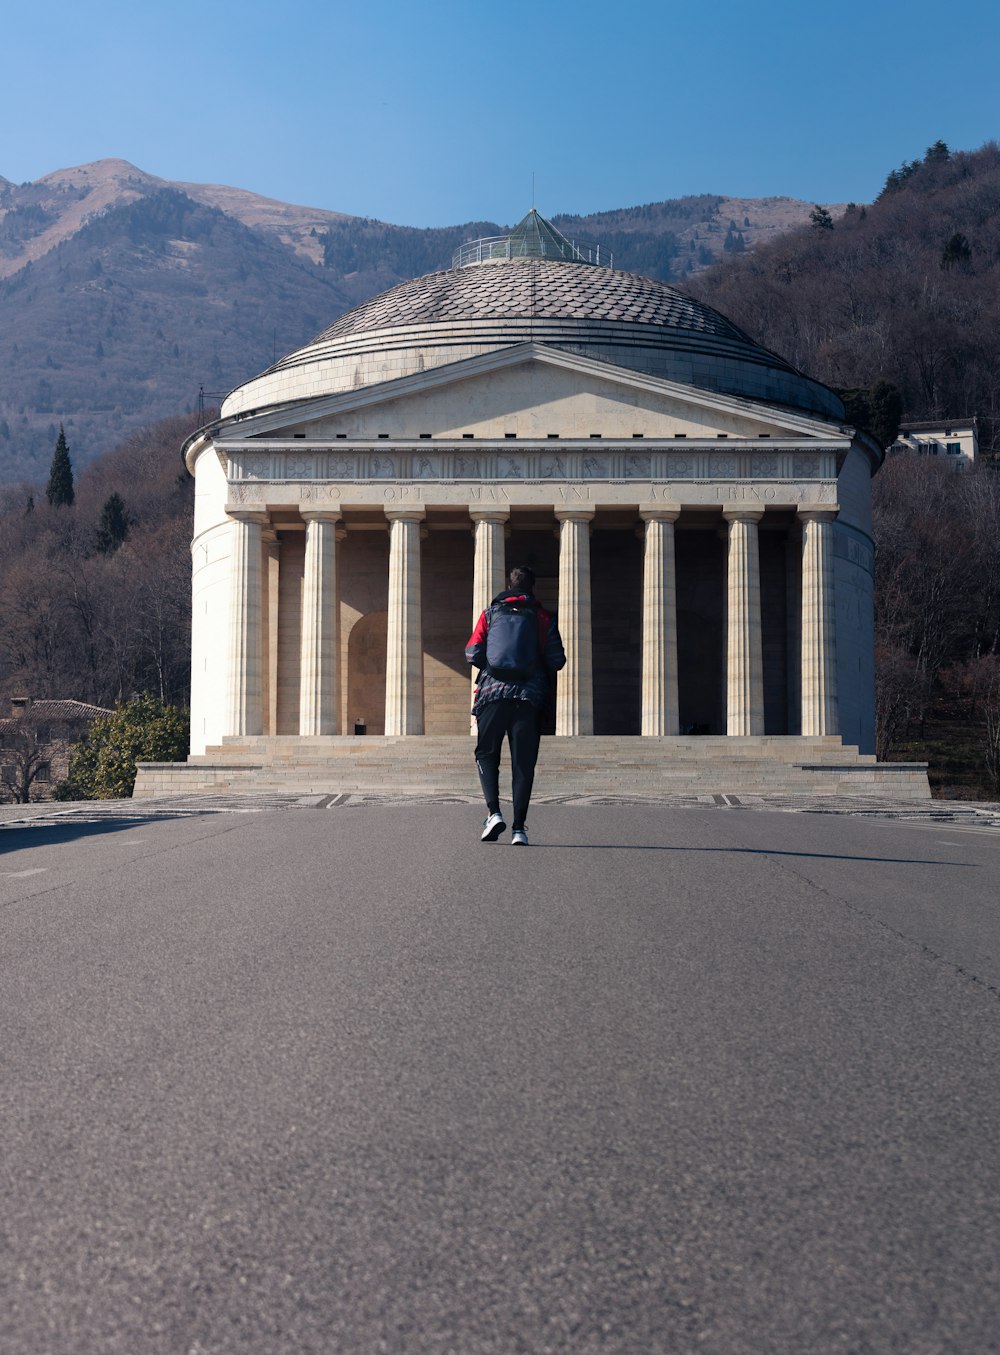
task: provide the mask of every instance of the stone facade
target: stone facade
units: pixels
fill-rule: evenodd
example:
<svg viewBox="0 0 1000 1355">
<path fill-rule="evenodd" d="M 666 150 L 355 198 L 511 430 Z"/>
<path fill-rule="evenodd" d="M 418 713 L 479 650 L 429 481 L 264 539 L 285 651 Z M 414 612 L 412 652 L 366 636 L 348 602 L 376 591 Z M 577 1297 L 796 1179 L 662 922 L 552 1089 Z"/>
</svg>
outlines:
<svg viewBox="0 0 1000 1355">
<path fill-rule="evenodd" d="M 220 422 L 189 439 L 184 457 L 197 482 L 193 552 L 192 753 L 199 756 L 234 739 L 455 736 L 470 732 L 470 678 L 462 652 L 473 621 L 514 562 L 533 565 L 542 603 L 557 611 L 568 656 L 545 727 L 560 737 L 835 739 L 869 752 L 874 747 L 871 480 L 882 456 L 873 441 L 844 423 L 836 398 L 760 349 L 726 321 L 662 285 L 578 265 L 546 264 L 582 288 L 575 310 L 546 273 L 559 315 L 450 315 L 477 291 L 460 269 L 405 285 L 352 314 L 228 399 Z M 480 265 L 491 297 L 516 310 L 526 274 L 496 263 Z M 693 354 L 702 365 L 696 378 L 675 379 Z"/>
<path fill-rule="evenodd" d="M 352 733 L 456 733 L 468 727 L 469 681 L 461 654 L 473 613 L 515 559 L 534 564 L 544 600 L 557 608 L 570 659 L 556 695 L 555 730 L 560 733 L 839 733 L 863 748 L 872 746 L 870 613 L 872 553 L 864 485 L 847 485 L 857 503 L 850 514 L 839 501 L 841 475 L 871 477 L 871 454 L 846 427 L 618 370 L 528 344 L 508 350 L 485 371 L 425 375 L 429 405 L 422 409 L 413 389 L 382 391 L 389 412 L 402 397 L 415 421 L 403 436 L 395 418 L 366 402 L 363 418 L 340 396 L 338 410 L 308 408 L 302 426 L 267 427 L 275 416 L 239 420 L 192 443 L 187 456 L 200 481 L 203 463 L 212 492 L 197 496 L 195 543 L 195 752 L 230 735 Z M 505 406 L 552 430 L 543 438 L 498 432 L 493 419 L 472 418 L 499 371 L 504 379 Z M 452 402 L 466 411 L 469 434 L 420 437 L 420 427 Z M 206 676 L 214 669 L 228 674 L 225 693 Z M 580 435 L 584 409 L 597 427 Z M 848 604 L 837 618 L 838 581 Z"/>
</svg>

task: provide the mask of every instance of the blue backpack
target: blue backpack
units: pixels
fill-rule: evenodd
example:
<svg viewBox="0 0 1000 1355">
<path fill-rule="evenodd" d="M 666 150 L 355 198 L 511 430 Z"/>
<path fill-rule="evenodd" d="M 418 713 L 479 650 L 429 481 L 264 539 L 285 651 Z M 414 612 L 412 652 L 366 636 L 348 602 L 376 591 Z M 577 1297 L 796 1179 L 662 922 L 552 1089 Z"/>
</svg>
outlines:
<svg viewBox="0 0 1000 1355">
<path fill-rule="evenodd" d="M 517 598 L 496 603 L 491 607 L 486 642 L 486 665 L 488 673 L 500 682 L 525 681 L 537 671 L 540 661 L 537 611 L 538 606 L 534 599 Z"/>
</svg>

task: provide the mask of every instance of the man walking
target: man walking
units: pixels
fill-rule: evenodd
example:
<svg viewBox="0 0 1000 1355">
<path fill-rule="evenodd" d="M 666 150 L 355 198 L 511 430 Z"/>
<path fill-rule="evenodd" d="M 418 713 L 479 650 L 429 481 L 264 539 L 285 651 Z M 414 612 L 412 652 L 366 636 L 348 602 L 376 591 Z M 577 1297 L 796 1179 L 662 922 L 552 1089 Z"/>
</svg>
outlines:
<svg viewBox="0 0 1000 1355">
<path fill-rule="evenodd" d="M 513 813 L 511 845 L 528 845 L 526 822 L 540 740 L 540 722 L 553 676 L 567 661 L 555 619 L 542 608 L 534 596 L 535 573 L 528 566 L 511 569 L 508 588 L 497 595 L 478 619 L 465 651 L 468 664 L 480 670 L 473 706 L 479 729 L 475 757 L 487 811 L 480 840 L 493 843 L 506 829 L 499 802 L 499 766 L 503 740 L 506 735 L 511 754 Z"/>
</svg>

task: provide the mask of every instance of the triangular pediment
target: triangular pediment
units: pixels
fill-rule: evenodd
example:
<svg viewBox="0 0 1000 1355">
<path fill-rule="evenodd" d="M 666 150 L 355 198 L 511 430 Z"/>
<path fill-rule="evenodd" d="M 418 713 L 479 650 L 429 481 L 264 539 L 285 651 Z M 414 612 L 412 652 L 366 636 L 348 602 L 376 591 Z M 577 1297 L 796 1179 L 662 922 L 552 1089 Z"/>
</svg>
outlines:
<svg viewBox="0 0 1000 1355">
<path fill-rule="evenodd" d="M 216 443 L 281 440 L 297 437 L 324 440 L 340 437 L 375 439 L 459 438 L 496 439 L 594 438 L 753 437 L 840 440 L 850 433 L 823 418 L 654 377 L 540 344 L 528 343 L 354 391 L 309 399 L 223 425 L 216 435 Z"/>
</svg>

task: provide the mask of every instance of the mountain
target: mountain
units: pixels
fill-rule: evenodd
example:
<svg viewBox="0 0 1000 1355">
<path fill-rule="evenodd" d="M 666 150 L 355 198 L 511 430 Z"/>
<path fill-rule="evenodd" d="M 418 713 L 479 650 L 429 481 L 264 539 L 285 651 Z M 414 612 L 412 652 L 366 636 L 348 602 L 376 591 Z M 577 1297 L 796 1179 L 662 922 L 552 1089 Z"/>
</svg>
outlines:
<svg viewBox="0 0 1000 1355">
<path fill-rule="evenodd" d="M 165 181 L 122 160 L 110 159 L 50 173 L 34 182 L 17 186 L 0 176 L 0 482 L 39 481 L 45 478 L 60 423 L 64 424 L 74 462 L 79 468 L 153 420 L 196 409 L 203 388 L 210 403 L 281 355 L 306 342 L 345 310 L 401 280 L 449 265 L 453 251 L 466 240 L 507 229 L 491 221 L 422 230 L 281 202 L 232 187 Z M 723 256 L 747 251 L 807 220 L 811 205 L 787 198 L 741 199 L 705 195 L 581 217 L 555 217 L 559 229 L 613 249 L 616 266 L 667 279 L 683 280 Z"/>
<path fill-rule="evenodd" d="M 954 151 L 939 141 L 921 158 L 892 171 L 875 203 L 850 209 L 828 227 L 791 232 L 741 257 L 733 257 L 689 280 L 686 289 L 726 314 L 759 341 L 830 386 L 856 390 L 884 382 L 899 389 L 904 419 L 980 419 L 980 449 L 989 454 L 1000 446 L 1000 147 L 993 141 L 973 152 Z"/>
</svg>

